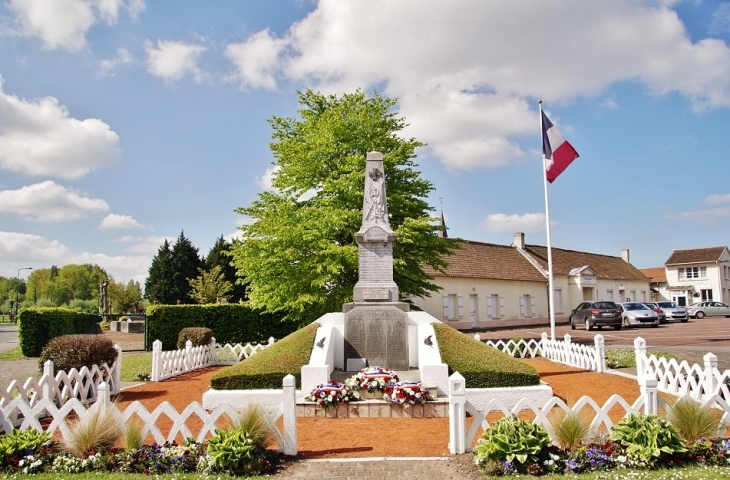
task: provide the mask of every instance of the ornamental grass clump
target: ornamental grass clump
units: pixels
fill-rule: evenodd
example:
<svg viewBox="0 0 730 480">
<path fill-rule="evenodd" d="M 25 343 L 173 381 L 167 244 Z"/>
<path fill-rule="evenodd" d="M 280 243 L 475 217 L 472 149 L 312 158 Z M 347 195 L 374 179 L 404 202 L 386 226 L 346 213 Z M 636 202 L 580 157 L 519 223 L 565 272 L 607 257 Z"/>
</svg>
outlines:
<svg viewBox="0 0 730 480">
<path fill-rule="evenodd" d="M 131 418 L 127 421 L 122 430 L 123 447 L 125 451 L 130 452 L 139 449 L 144 443 L 145 438 L 144 431 L 144 423 L 139 418 L 135 417 L 136 418 Z"/>
<path fill-rule="evenodd" d="M 573 449 L 582 444 L 589 434 L 590 428 L 590 421 L 586 414 L 579 412 L 575 412 L 571 410 L 567 411 L 560 409 L 550 413 L 548 417 L 554 436 L 553 440 L 556 444 L 565 449 Z"/>
<path fill-rule="evenodd" d="M 116 407 L 110 403 L 106 404 L 96 403 L 70 429 L 69 437 L 65 442 L 66 449 L 77 457 L 83 457 L 87 452 L 111 448 L 122 435 L 122 431 Z"/>
<path fill-rule="evenodd" d="M 719 425 L 723 412 L 722 410 L 715 409 L 709 404 L 703 405 L 688 396 L 676 400 L 672 406 L 668 408 L 666 419 L 676 430 L 686 445 L 690 445 L 703 438 L 713 439 L 717 436 Z"/>
<path fill-rule="evenodd" d="M 497 421 L 488 429 L 483 434 L 474 450 L 474 461 L 480 468 L 488 466 L 491 460 L 501 461 L 509 465 L 510 471 L 521 472 L 528 472 L 529 466 L 539 463 L 541 451 L 549 445 L 549 437 L 547 431 L 540 425 L 536 424 L 530 420 L 523 420 L 513 414 Z"/>
<path fill-rule="evenodd" d="M 247 433 L 248 438 L 250 438 L 255 446 L 260 449 L 266 449 L 270 447 L 274 439 L 274 431 L 278 433 L 264 409 L 259 404 L 249 404 L 244 411 L 233 420 L 233 428 Z"/>
</svg>

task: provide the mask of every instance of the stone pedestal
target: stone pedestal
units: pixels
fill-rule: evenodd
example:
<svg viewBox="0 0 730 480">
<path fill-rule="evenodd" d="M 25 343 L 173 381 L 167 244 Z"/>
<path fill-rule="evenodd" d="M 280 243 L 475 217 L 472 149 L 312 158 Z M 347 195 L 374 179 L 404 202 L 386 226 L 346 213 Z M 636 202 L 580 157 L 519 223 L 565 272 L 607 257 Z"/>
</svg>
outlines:
<svg viewBox="0 0 730 480">
<path fill-rule="evenodd" d="M 409 370 L 408 340 L 407 311 L 408 305 L 399 302 L 398 306 L 381 304 L 377 305 L 352 303 L 345 305 L 344 349 L 345 365 L 350 358 L 365 358 L 368 366 L 379 366 L 394 370 Z"/>
</svg>

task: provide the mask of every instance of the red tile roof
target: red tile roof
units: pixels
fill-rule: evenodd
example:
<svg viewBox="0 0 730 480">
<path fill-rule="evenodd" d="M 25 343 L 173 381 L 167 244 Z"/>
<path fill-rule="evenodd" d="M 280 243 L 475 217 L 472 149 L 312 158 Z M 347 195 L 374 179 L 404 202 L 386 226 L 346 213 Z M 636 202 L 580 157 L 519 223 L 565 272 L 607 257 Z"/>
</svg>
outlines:
<svg viewBox="0 0 730 480">
<path fill-rule="evenodd" d="M 554 248 L 552 248 L 553 271 L 554 275 L 568 275 L 572 269 L 587 266 L 594 270 L 598 278 L 624 280 L 648 281 L 647 277 L 635 267 L 620 257 L 611 256 Z M 544 269 L 547 269 L 547 248 L 543 246 L 526 245 L 526 251 L 538 260 Z"/>
<path fill-rule="evenodd" d="M 639 269 L 645 276 L 649 278 L 651 282 L 660 283 L 667 281 L 666 276 L 666 271 L 664 267 L 657 267 L 653 268 Z"/>
<path fill-rule="evenodd" d="M 670 257 L 665 263 L 665 265 L 673 265 L 699 263 L 714 263 L 718 261 L 723 252 L 728 247 L 722 246 L 697 249 L 674 250 Z"/>
<path fill-rule="evenodd" d="M 515 247 L 470 241 L 463 241 L 461 248 L 446 258 L 449 263 L 445 275 L 426 267 L 425 269 L 427 273 L 436 277 L 481 278 L 486 279 L 525 281 L 546 282 L 546 279 Z"/>
</svg>

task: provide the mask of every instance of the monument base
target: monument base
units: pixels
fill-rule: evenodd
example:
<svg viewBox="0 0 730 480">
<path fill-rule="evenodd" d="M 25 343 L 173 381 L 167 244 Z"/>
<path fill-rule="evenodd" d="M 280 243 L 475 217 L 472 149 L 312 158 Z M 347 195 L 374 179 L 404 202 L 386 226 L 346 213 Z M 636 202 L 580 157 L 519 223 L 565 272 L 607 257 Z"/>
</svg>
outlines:
<svg viewBox="0 0 730 480">
<path fill-rule="evenodd" d="M 379 366 L 393 370 L 409 370 L 408 333 L 408 322 L 407 313 L 409 305 L 402 302 L 393 302 L 373 304 L 362 302 L 344 304 L 343 309 L 345 313 L 344 330 L 344 354 L 345 364 L 351 359 L 366 359 L 367 366 Z"/>
</svg>

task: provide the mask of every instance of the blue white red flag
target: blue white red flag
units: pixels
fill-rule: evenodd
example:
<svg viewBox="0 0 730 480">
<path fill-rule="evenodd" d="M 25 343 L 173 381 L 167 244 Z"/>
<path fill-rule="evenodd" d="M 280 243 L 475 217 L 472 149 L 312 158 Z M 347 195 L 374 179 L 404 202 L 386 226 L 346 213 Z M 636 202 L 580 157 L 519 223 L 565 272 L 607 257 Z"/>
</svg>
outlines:
<svg viewBox="0 0 730 480">
<path fill-rule="evenodd" d="M 542 111 L 542 126 L 543 152 L 546 159 L 546 178 L 551 184 L 574 160 L 579 157 L 578 153 L 569 142 L 567 142 L 557 129 Z"/>
</svg>

